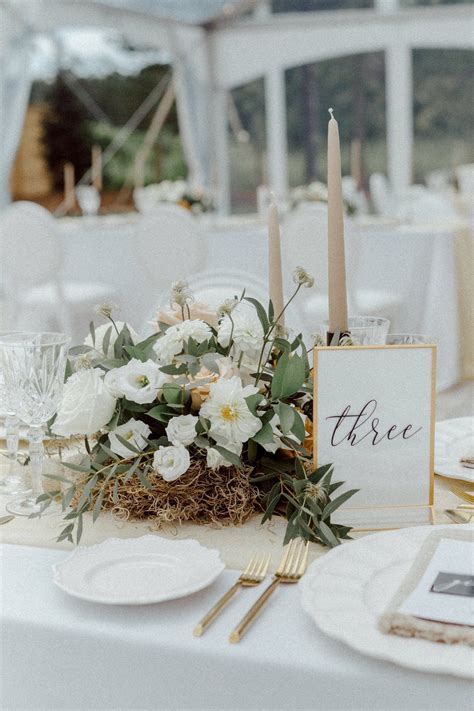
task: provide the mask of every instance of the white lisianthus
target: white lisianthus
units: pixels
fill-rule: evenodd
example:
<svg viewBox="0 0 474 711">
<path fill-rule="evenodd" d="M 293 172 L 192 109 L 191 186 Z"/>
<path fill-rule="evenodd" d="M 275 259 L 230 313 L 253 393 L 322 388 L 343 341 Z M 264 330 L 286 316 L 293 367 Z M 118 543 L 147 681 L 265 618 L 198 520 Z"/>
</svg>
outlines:
<svg viewBox="0 0 474 711">
<path fill-rule="evenodd" d="M 256 314 L 252 311 L 236 308 L 232 314 L 232 321 L 229 316 L 225 316 L 220 323 L 218 330 L 218 341 L 221 346 L 228 347 L 230 342 L 231 336 L 239 351 L 250 357 L 255 357 L 260 353 L 263 343 L 264 334 L 262 326 Z"/>
<path fill-rule="evenodd" d="M 110 421 L 115 410 L 116 400 L 104 385 L 104 380 L 97 369 L 83 369 L 70 376 L 64 387 L 62 399 L 52 429 L 55 434 L 67 437 L 74 435 L 91 435 L 96 433 Z"/>
<path fill-rule="evenodd" d="M 151 360 L 143 362 L 137 359 L 132 359 L 125 366 L 109 371 L 106 377 L 107 386 L 114 392 L 119 394 L 119 397 L 124 397 L 133 402 L 141 404 L 150 403 L 155 399 L 165 383 L 170 379 L 163 373 L 162 373 L 158 365 Z"/>
<path fill-rule="evenodd" d="M 221 378 L 209 387 L 210 392 L 208 397 L 201 407 L 200 414 L 211 421 L 210 434 L 214 439 L 232 443 L 244 442 L 256 434 L 261 428 L 262 424 L 259 418 L 254 416 L 248 408 L 245 398 L 258 392 L 257 387 L 249 386 L 243 387 L 240 377 L 235 376 L 229 379 Z"/>
<path fill-rule="evenodd" d="M 166 428 L 166 432 L 168 439 L 173 445 L 177 446 L 181 445 L 186 446 L 190 445 L 194 440 L 196 436 L 196 425 L 198 421 L 198 417 L 190 414 L 175 417 L 170 419 Z"/>
<path fill-rule="evenodd" d="M 147 424 L 142 421 L 131 418 L 125 423 L 117 427 L 109 433 L 110 449 L 117 455 L 128 458 L 133 456 L 133 452 L 127 448 L 124 444 L 119 441 L 117 435 L 123 438 L 138 449 L 143 450 L 148 445 L 145 439 L 151 434 L 151 430 Z"/>
<path fill-rule="evenodd" d="M 226 460 L 224 456 L 215 448 L 210 447 L 207 448 L 206 463 L 209 468 L 214 470 L 223 467 L 228 467 L 232 466 L 232 463 Z M 240 456 L 243 447 L 242 443 L 230 444 L 224 443 L 220 445 Z"/>
<path fill-rule="evenodd" d="M 182 445 L 177 446 L 159 447 L 154 455 L 153 462 L 153 467 L 157 473 L 159 473 L 166 482 L 174 481 L 187 471 L 190 465 L 190 456 L 188 450 Z"/>
<path fill-rule="evenodd" d="M 114 345 L 118 337 L 117 332 L 112 324 L 106 323 L 99 326 L 95 329 L 95 347 L 93 343 L 91 333 L 84 340 L 84 344 L 93 348 L 102 353 L 109 358 L 114 358 Z M 103 347 L 104 336 L 109 329 L 111 329 L 109 342 L 107 350 L 104 354 Z M 138 342 L 138 336 L 134 329 L 128 326 L 131 338 L 134 344 Z M 121 332 L 125 324 L 121 321 L 115 321 L 116 325 L 119 332 Z"/>
<path fill-rule="evenodd" d="M 161 365 L 167 365 L 171 363 L 176 355 L 182 352 L 185 343 L 192 337 L 198 344 L 211 338 L 212 331 L 209 325 L 200 319 L 192 319 L 183 321 L 168 328 L 162 337 L 157 340 L 154 346 L 154 350 Z"/>
</svg>

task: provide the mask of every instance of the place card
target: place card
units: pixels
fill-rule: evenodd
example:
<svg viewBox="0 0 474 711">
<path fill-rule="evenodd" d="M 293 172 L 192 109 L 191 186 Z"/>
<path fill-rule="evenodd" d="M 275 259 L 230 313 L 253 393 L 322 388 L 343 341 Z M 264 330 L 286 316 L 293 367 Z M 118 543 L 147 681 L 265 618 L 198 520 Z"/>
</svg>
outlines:
<svg viewBox="0 0 474 711">
<path fill-rule="evenodd" d="M 354 488 L 360 490 L 334 514 L 333 520 L 362 529 L 393 528 L 432 522 L 434 467 L 434 450 L 436 345 L 317 347 L 314 351 L 314 450 L 315 466 L 333 462 L 337 479 L 346 482 L 341 492 Z"/>
</svg>

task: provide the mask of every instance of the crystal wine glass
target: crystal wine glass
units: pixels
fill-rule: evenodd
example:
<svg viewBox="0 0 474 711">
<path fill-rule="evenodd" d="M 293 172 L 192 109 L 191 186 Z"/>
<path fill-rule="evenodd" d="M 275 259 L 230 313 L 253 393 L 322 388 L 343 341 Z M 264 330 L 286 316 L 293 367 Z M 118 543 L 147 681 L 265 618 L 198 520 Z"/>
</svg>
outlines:
<svg viewBox="0 0 474 711">
<path fill-rule="evenodd" d="M 18 466 L 17 460 L 19 445 L 19 440 L 20 422 L 12 408 L 5 384 L 3 370 L 0 366 L 0 411 L 4 417 L 6 448 L 6 456 L 8 463 L 6 475 L 0 479 L 0 495 L 11 495 L 27 493 L 28 490 L 22 468 Z M 15 335 L 16 332 L 9 331 L 1 333 L 0 335 Z"/>
<path fill-rule="evenodd" d="M 32 489 L 32 494 L 12 500 L 6 507 L 11 514 L 28 516 L 39 512 L 42 506 L 35 501 L 42 493 L 43 444 L 44 426 L 55 413 L 61 397 L 64 381 L 69 339 L 62 333 L 20 333 L 0 336 L 0 346 L 6 390 L 15 412 L 19 418 L 29 426 L 28 434 Z"/>
</svg>

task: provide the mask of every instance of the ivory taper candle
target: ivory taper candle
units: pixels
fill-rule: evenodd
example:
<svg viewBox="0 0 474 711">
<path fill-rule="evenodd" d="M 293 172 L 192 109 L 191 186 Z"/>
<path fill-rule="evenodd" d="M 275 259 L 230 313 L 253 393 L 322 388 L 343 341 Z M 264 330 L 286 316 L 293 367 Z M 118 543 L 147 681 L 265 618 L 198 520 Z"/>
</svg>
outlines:
<svg viewBox="0 0 474 711">
<path fill-rule="evenodd" d="M 329 331 L 333 334 L 338 328 L 342 332 L 347 331 L 347 300 L 345 262 L 343 210 L 340 146 L 338 124 L 333 115 L 333 109 L 329 109 L 331 116 L 328 126 L 328 174 L 327 178 L 328 188 L 328 290 L 329 312 Z"/>
<path fill-rule="evenodd" d="M 92 148 L 92 167 L 91 165 L 92 182 L 93 186 L 100 192 L 102 189 L 102 151 L 100 145 L 94 145 Z"/>
<path fill-rule="evenodd" d="M 283 284 L 282 275 L 281 252 L 279 217 L 278 210 L 276 204 L 272 201 L 269 207 L 268 214 L 268 264 L 269 294 L 274 306 L 274 313 L 276 318 L 283 310 L 284 306 Z M 284 314 L 279 320 L 280 326 L 284 327 Z"/>
</svg>

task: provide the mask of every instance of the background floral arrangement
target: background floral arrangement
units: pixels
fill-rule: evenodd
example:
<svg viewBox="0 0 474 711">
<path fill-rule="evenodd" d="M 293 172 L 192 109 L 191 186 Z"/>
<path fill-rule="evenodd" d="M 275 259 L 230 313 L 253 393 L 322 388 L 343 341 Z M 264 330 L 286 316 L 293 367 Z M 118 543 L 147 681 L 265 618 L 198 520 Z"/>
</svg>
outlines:
<svg viewBox="0 0 474 711">
<path fill-rule="evenodd" d="M 201 188 L 195 188 L 190 185 L 183 179 L 173 181 L 169 180 L 165 180 L 159 183 L 149 185 L 136 191 L 136 197 L 141 198 L 140 203 L 149 208 L 158 203 L 163 202 L 177 204 L 196 213 L 200 213 L 208 211 L 212 209 L 213 205 L 211 196 Z"/>
<path fill-rule="evenodd" d="M 87 452 L 80 463 L 65 464 L 80 475 L 73 480 L 61 479 L 67 486 L 40 496 L 44 508 L 60 496 L 67 523 L 59 538 L 71 540 L 77 524 L 76 541 L 81 537 L 84 513 L 92 509 L 94 521 L 103 508 L 123 509 L 123 494 L 133 489 L 139 516 L 154 515 L 165 522 L 173 519 L 172 510 L 178 511 L 175 519 L 202 522 L 207 520 L 240 521 L 257 509 L 264 510 L 263 521 L 279 513 L 288 519 L 285 541 L 297 536 L 334 547 L 351 529 L 331 522 L 331 514 L 355 492 L 350 490 L 332 499 L 332 494 L 343 482 L 332 482 L 332 465 L 312 468 L 312 376 L 307 351 L 300 334 L 291 341 L 279 324 L 284 311 L 301 289 L 313 286 L 313 279 L 301 267 L 294 271 L 295 290 L 281 314 L 275 314 L 271 300 L 267 309 L 258 301 L 243 295 L 226 300 L 217 313 L 202 304 L 195 303 L 186 282 L 177 282 L 172 285 L 170 308 L 157 314 L 156 332 L 140 342 L 134 330 L 113 318 L 111 306 L 100 306 L 100 312 L 109 321 L 96 329 L 92 323 L 84 345 L 71 349 L 63 400 L 50 429 L 59 436 L 84 435 Z M 204 492 L 212 498 L 211 514 L 200 511 L 199 497 Z"/>
<path fill-rule="evenodd" d="M 319 181 L 314 181 L 306 185 L 301 185 L 297 186 L 290 191 L 289 201 L 291 208 L 296 208 L 299 204 L 309 202 L 317 202 L 328 203 L 328 190 L 326 185 Z M 348 215 L 354 215 L 357 211 L 357 206 L 349 194 L 345 191 L 343 185 L 343 200 L 345 209 Z"/>
</svg>

